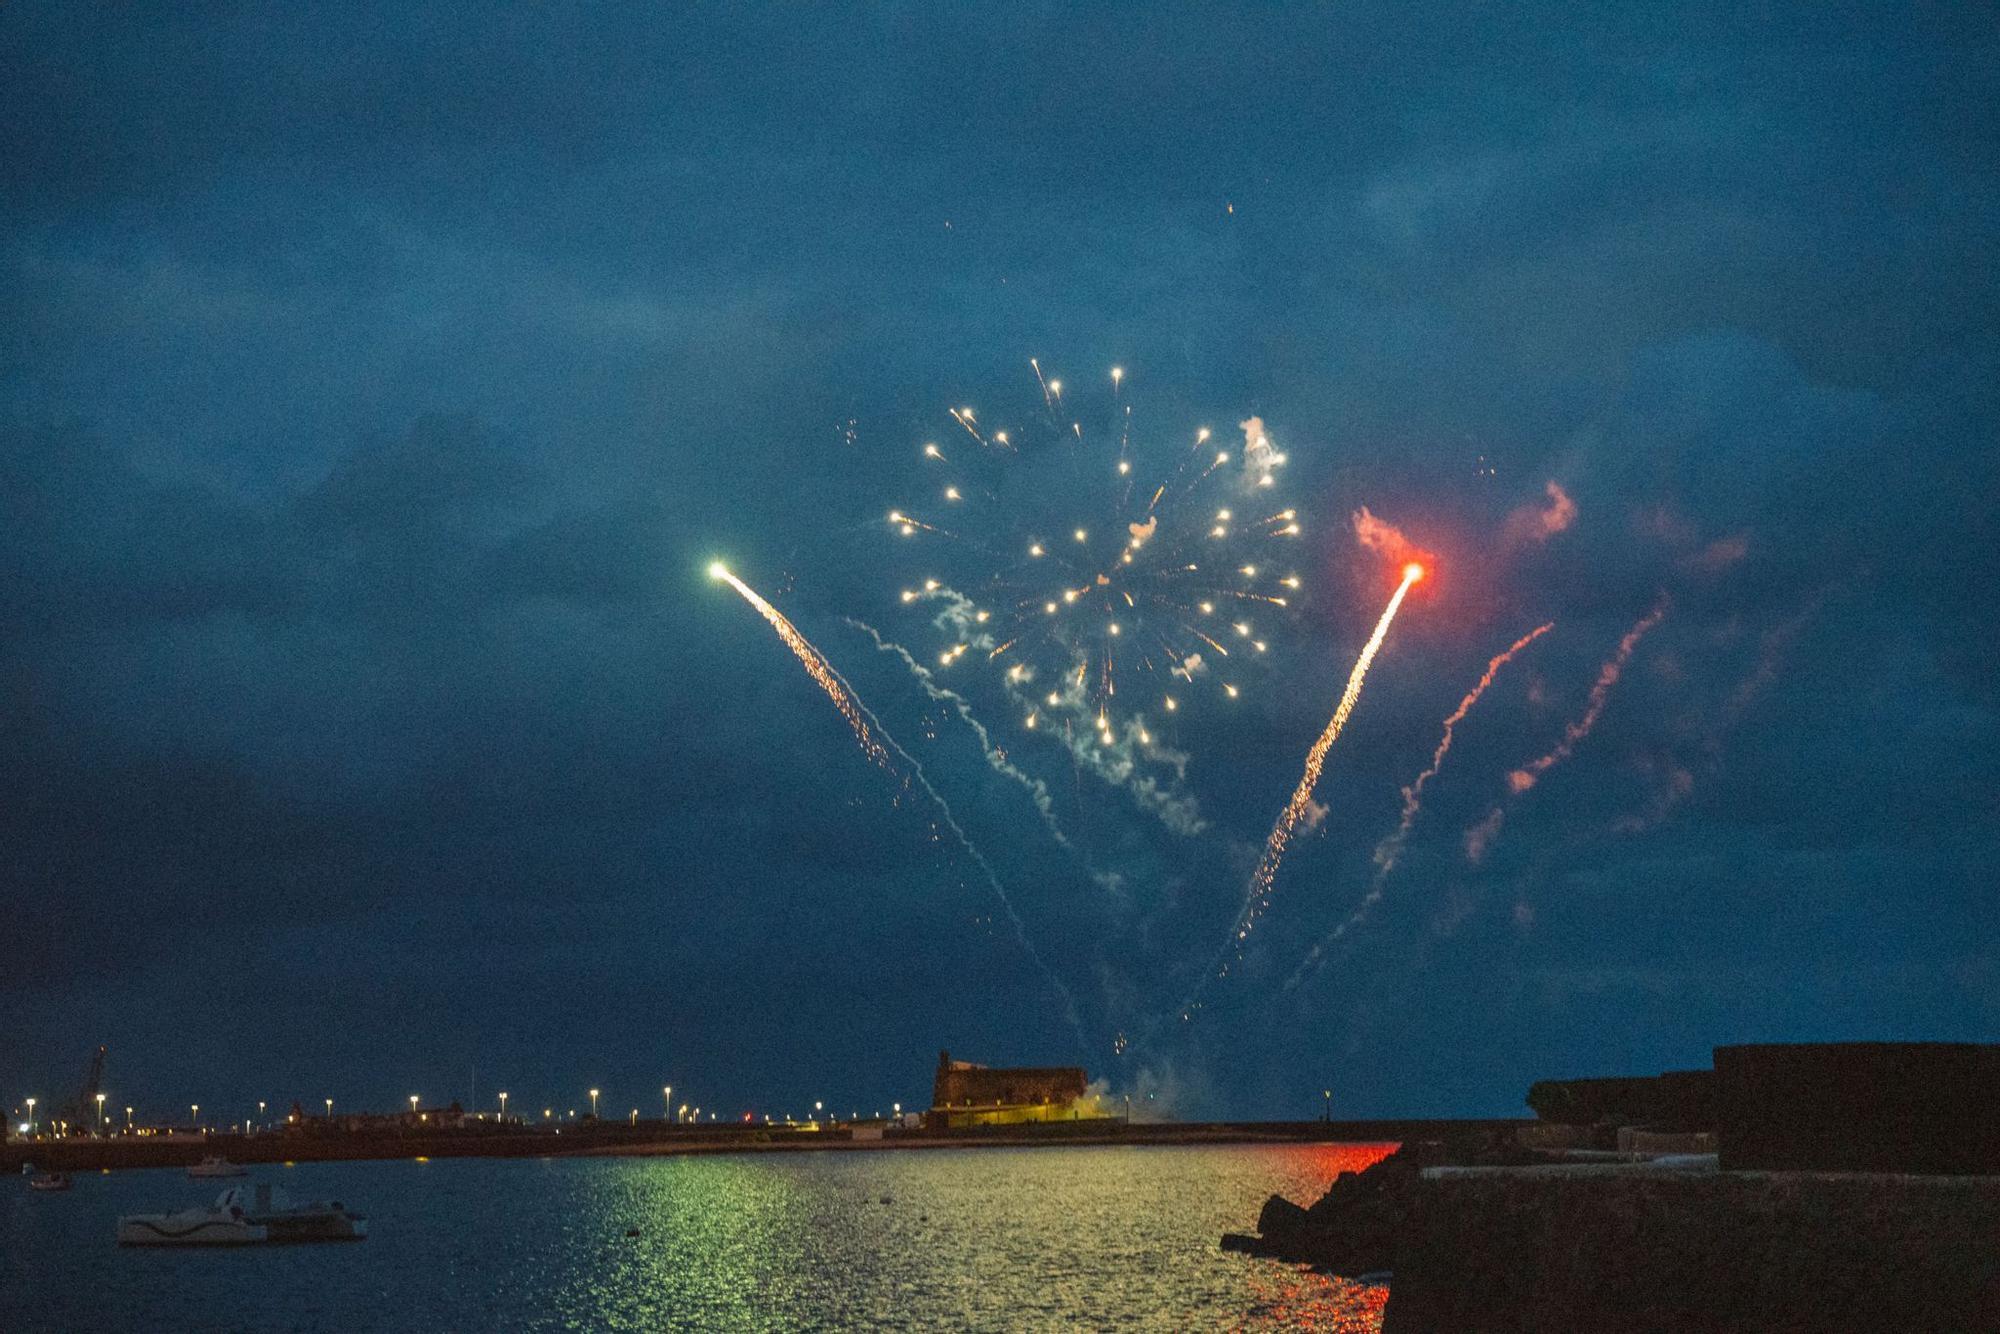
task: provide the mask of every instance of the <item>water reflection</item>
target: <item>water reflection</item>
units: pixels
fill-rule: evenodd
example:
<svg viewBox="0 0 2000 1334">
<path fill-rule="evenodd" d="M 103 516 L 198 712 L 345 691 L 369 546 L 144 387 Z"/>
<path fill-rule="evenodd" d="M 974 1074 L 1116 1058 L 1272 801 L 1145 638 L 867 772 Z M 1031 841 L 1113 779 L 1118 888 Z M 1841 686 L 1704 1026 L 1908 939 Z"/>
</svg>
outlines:
<svg viewBox="0 0 2000 1334">
<path fill-rule="evenodd" d="M 69 1210 L 32 1208 L 21 1191 L 0 1198 L 0 1329 L 213 1325 L 217 1311 L 254 1328 L 713 1329 L 850 1326 L 896 1329 L 1056 1327 L 1379 1329 L 1385 1292 L 1218 1250 L 1220 1233 L 1250 1228 L 1270 1192 L 1312 1200 L 1340 1170 L 1358 1170 L 1388 1152 L 1387 1146 L 1165 1147 L 893 1151 L 682 1158 L 302 1165 L 285 1175 L 288 1190 L 339 1195 L 371 1215 L 372 1238 L 362 1246 L 235 1255 L 118 1252 L 110 1243 L 115 1214 L 182 1203 L 188 1184 L 167 1173 L 124 1173 L 80 1183 Z"/>
</svg>

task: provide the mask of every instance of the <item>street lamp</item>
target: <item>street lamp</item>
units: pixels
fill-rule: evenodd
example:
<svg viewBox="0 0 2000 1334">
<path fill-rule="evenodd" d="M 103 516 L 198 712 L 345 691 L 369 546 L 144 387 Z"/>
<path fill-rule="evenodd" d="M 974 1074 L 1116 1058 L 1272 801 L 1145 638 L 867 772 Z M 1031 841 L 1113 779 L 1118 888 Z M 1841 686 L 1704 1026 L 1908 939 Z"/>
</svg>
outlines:
<svg viewBox="0 0 2000 1334">
<path fill-rule="evenodd" d="M 499 1093 L 500 1117 L 503 1124 L 506 1117 L 506 1104 L 508 1097 L 507 1092 L 503 1091 Z"/>
<path fill-rule="evenodd" d="M 630 1124 L 635 1127 L 638 1119 L 638 1108 L 632 1108 L 630 1114 Z"/>
<path fill-rule="evenodd" d="M 191 1104 L 191 1121 L 196 1131 L 200 1131 L 199 1110 L 199 1104 Z"/>
<path fill-rule="evenodd" d="M 265 1121 L 266 1105 L 266 1100 L 259 1100 L 258 1105 L 259 1113 L 258 1120 L 259 1130 L 263 1127 Z"/>
<path fill-rule="evenodd" d="M 1323 1091 L 1323 1120 L 1330 1124 L 1330 1088 Z"/>
<path fill-rule="evenodd" d="M 134 1109 L 130 1106 L 126 1106 L 125 1111 L 127 1119 L 127 1123 L 128 1135 L 133 1127 L 133 1113 Z"/>
<path fill-rule="evenodd" d="M 103 1092 L 99 1092 L 94 1095 L 97 1104 L 98 1122 L 98 1127 L 101 1134 L 104 1127 L 104 1105 L 106 1096 Z"/>
<path fill-rule="evenodd" d="M 37 1101 L 34 1097 L 26 1098 L 26 1103 L 30 1116 L 29 1128 L 30 1138 L 34 1137 L 36 1132 L 35 1123 L 35 1109 Z"/>
<path fill-rule="evenodd" d="M 598 1114 L 598 1100 L 600 1091 L 596 1088 L 589 1089 L 589 1096 L 591 1100 L 591 1114 L 593 1119 L 596 1119 Z"/>
<path fill-rule="evenodd" d="M 326 1115 L 330 1123 L 333 1102 L 331 1098 L 324 1099 L 326 1111 Z"/>
<path fill-rule="evenodd" d="M 672 1113 L 671 1098 L 672 1086 L 668 1085 L 663 1087 L 664 1116 L 670 1120 Z"/>
<path fill-rule="evenodd" d="M 416 1113 L 419 1101 L 419 1095 L 409 1095 L 408 1100 L 410 1104 L 412 1115 Z"/>
</svg>

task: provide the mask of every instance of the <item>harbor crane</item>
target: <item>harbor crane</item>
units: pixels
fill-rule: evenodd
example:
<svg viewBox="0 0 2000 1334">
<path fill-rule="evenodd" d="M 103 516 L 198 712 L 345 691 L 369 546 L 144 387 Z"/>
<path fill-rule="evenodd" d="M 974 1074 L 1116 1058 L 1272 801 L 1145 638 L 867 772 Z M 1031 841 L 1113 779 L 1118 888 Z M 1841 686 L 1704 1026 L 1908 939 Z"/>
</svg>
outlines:
<svg viewBox="0 0 2000 1334">
<path fill-rule="evenodd" d="M 78 1095 L 61 1110 L 60 1117 L 68 1122 L 72 1133 L 85 1128 L 96 1130 L 99 1110 L 97 1099 L 102 1090 L 102 1081 L 107 1048 L 100 1043 L 92 1056 L 82 1088 Z"/>
</svg>

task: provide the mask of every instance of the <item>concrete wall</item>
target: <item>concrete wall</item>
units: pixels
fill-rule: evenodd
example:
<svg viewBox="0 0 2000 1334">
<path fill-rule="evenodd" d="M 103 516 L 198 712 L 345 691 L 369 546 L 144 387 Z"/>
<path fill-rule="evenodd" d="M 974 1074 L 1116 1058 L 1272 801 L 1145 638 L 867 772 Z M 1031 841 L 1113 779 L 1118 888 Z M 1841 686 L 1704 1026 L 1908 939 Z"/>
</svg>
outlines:
<svg viewBox="0 0 2000 1334">
<path fill-rule="evenodd" d="M 1562 1176 L 1529 1172 L 1426 1180 L 1414 1227 L 1399 1246 L 1383 1334 L 1439 1334 L 1586 1331 L 1760 1331 L 2000 1330 L 2000 1178 L 1731 1174 Z"/>
</svg>

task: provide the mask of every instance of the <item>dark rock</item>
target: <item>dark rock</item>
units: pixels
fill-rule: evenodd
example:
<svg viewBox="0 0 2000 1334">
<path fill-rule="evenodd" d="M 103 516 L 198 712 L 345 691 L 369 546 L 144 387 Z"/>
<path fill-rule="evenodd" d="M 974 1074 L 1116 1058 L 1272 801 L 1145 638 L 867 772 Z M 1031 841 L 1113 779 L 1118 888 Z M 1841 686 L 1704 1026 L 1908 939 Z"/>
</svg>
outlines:
<svg viewBox="0 0 2000 1334">
<path fill-rule="evenodd" d="M 1275 1194 L 1266 1203 L 1259 1217 L 1259 1237 L 1252 1238 L 1230 1233 L 1223 1248 L 1310 1265 L 1324 1272 L 1350 1276 L 1393 1269 L 1399 1238 L 1408 1231 L 1418 1201 L 1423 1167 L 1441 1165 L 1511 1165 L 1548 1162 L 1547 1157 L 1514 1144 L 1510 1128 L 1468 1134 L 1453 1141 L 1411 1141 L 1360 1173 L 1342 1173 L 1308 1209 Z"/>
<path fill-rule="evenodd" d="M 1267 1238 L 1288 1236 L 1304 1228 L 1308 1220 L 1307 1210 L 1275 1193 L 1267 1201 L 1261 1210 L 1258 1222 L 1258 1231 Z"/>
</svg>

